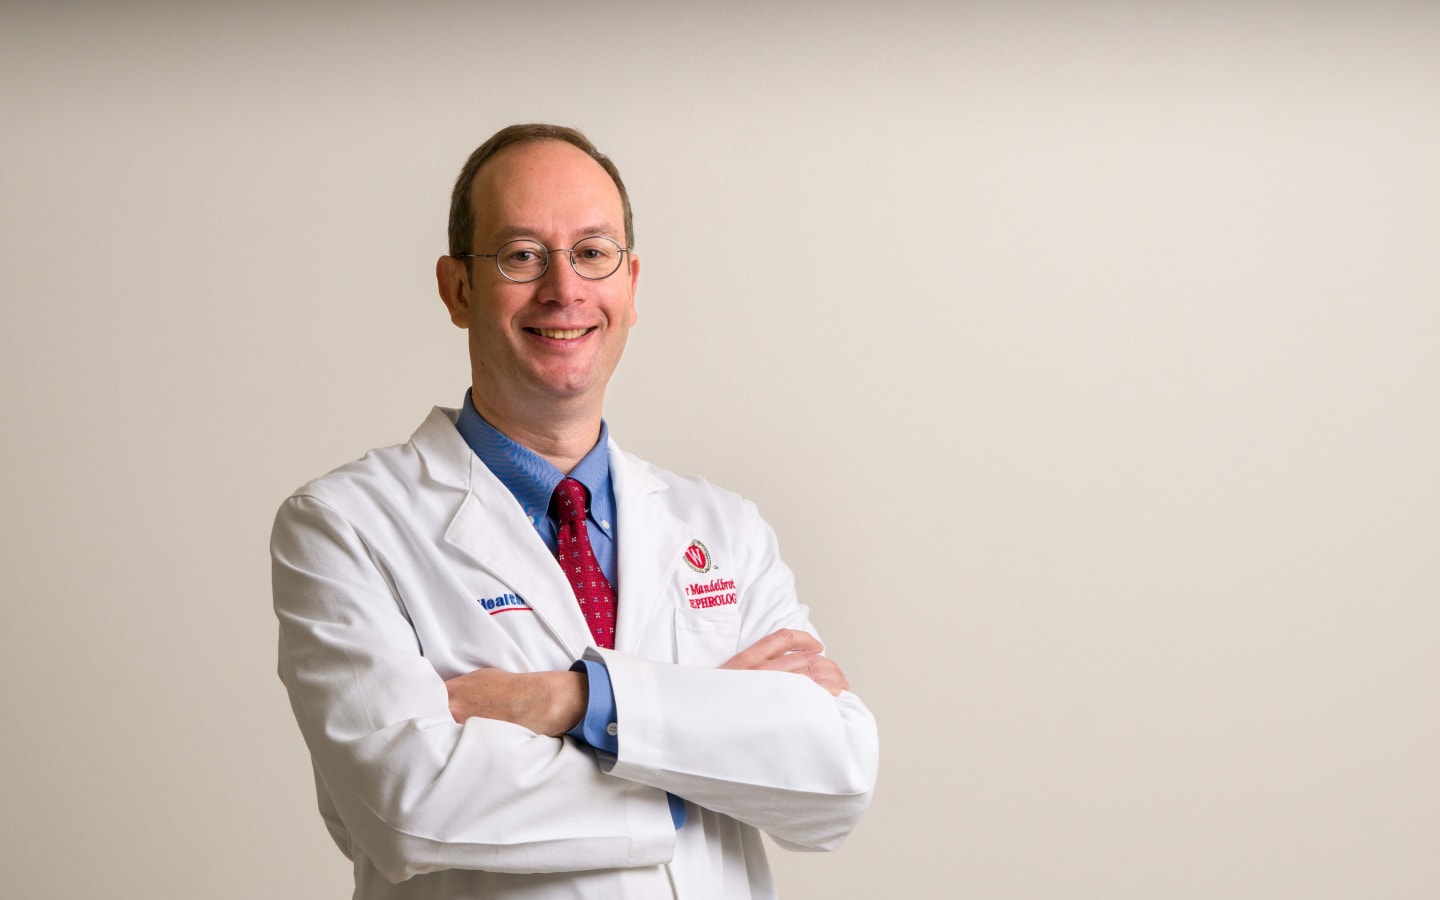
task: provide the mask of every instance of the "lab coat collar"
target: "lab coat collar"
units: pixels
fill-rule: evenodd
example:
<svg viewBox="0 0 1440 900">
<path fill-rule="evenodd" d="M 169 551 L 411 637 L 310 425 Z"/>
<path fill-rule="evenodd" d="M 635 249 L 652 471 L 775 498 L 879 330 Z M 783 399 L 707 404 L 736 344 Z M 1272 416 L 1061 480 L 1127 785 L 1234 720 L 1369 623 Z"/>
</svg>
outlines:
<svg viewBox="0 0 1440 900">
<path fill-rule="evenodd" d="M 474 455 L 455 427 L 458 411 L 436 406 L 412 435 L 411 442 L 416 448 L 423 462 L 426 474 L 439 483 L 463 490 L 467 490 L 472 477 L 472 462 L 476 461 Z"/>
</svg>

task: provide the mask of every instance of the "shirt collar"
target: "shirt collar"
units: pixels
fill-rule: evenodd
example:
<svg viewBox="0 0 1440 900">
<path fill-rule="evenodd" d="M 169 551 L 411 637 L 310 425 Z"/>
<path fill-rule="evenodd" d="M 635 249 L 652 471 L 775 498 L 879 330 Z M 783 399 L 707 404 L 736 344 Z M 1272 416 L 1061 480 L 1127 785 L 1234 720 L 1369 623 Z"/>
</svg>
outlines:
<svg viewBox="0 0 1440 900">
<path fill-rule="evenodd" d="M 565 476 L 549 461 L 498 431 L 477 412 L 468 389 L 456 425 L 462 437 L 479 458 L 514 496 L 533 523 L 547 515 L 551 497 L 556 487 Z M 599 437 L 595 445 L 580 461 L 569 475 L 585 485 L 591 496 L 590 517 L 602 525 L 608 533 L 613 522 L 615 502 L 608 458 L 608 426 L 602 419 Z"/>
</svg>

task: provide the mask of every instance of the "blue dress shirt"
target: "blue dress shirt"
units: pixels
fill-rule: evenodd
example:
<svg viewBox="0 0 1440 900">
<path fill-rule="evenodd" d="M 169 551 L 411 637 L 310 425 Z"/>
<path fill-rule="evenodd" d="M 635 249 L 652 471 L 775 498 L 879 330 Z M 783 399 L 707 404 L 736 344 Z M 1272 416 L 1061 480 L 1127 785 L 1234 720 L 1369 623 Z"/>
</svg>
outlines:
<svg viewBox="0 0 1440 900">
<path fill-rule="evenodd" d="M 556 552 L 558 524 L 549 514 L 550 501 L 556 487 L 567 476 L 550 462 L 497 430 L 477 412 L 468 389 L 456 425 L 468 446 L 513 495 L 552 554 Z M 581 482 L 590 493 L 590 508 L 587 512 L 587 531 L 598 563 L 619 597 L 616 561 L 616 507 L 608 455 L 608 427 L 602 419 L 599 439 L 568 476 Z M 571 668 L 586 673 L 589 685 L 587 709 L 584 717 L 568 734 L 611 756 L 618 755 L 617 713 L 608 671 L 600 661 L 577 660 Z M 686 821 L 684 801 L 667 793 L 674 825 L 678 830 Z"/>
</svg>

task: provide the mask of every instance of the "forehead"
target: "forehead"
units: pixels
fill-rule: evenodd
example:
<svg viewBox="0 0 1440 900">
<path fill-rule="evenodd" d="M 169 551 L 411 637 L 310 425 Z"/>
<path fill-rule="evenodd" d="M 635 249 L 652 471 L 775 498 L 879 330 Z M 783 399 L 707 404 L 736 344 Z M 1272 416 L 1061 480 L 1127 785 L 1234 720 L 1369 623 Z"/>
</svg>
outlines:
<svg viewBox="0 0 1440 900">
<path fill-rule="evenodd" d="M 530 234 L 550 240 L 565 240 L 599 232 L 623 240 L 623 204 L 613 180 L 597 162 L 575 146 L 555 140 L 516 145 L 502 150 L 486 162 L 477 174 L 471 194 L 476 223 L 476 238 L 481 240 L 503 234 Z"/>
</svg>

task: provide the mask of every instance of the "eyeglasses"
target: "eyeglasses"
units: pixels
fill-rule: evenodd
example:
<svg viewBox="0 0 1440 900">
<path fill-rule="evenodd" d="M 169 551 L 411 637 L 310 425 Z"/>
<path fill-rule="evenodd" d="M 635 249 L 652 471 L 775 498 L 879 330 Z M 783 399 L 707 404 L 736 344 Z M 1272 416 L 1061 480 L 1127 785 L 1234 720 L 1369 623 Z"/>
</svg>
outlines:
<svg viewBox="0 0 1440 900">
<path fill-rule="evenodd" d="M 602 280 L 615 273 L 620 266 L 625 253 L 631 252 L 632 248 L 622 247 L 614 240 L 603 236 L 592 236 L 579 241 L 570 249 L 549 249 L 540 243 L 529 239 L 514 240 L 502 245 L 496 254 L 464 254 L 457 258 L 473 258 L 494 259 L 500 272 L 507 280 L 518 283 L 533 282 L 547 272 L 551 253 L 568 253 L 572 268 L 579 276 L 588 280 Z"/>
</svg>

